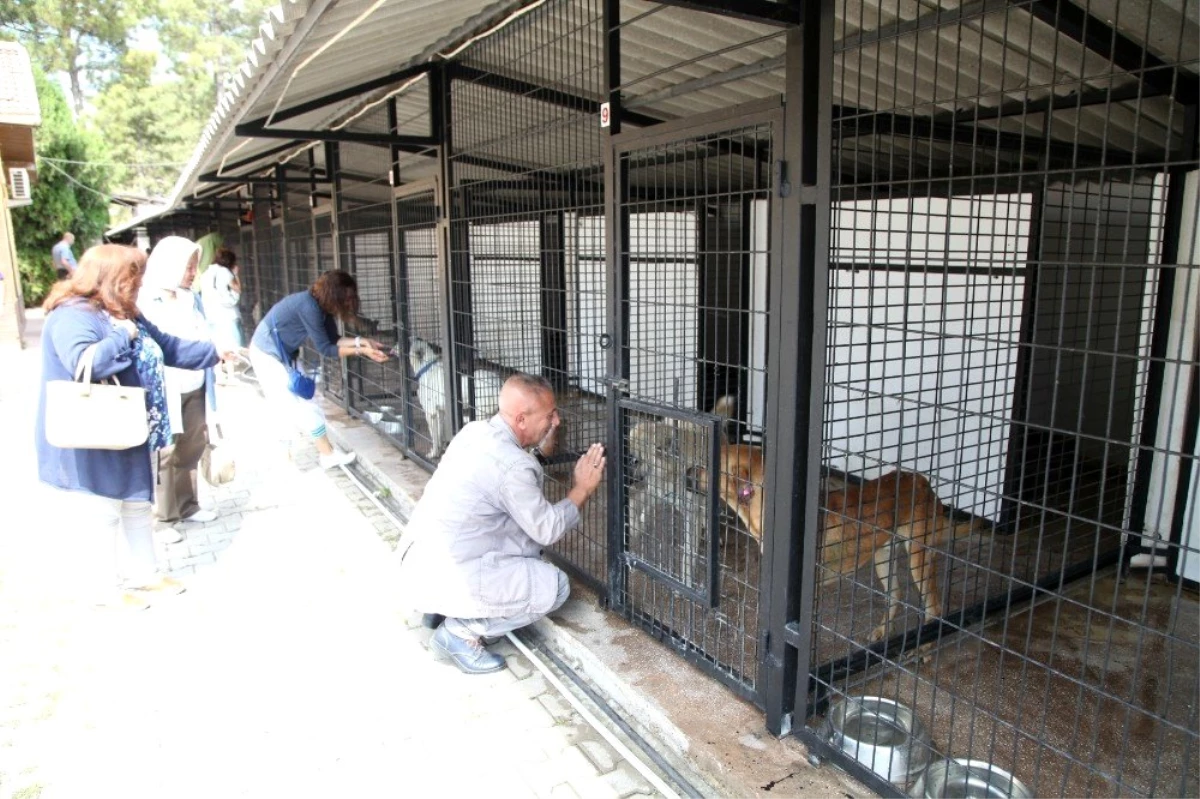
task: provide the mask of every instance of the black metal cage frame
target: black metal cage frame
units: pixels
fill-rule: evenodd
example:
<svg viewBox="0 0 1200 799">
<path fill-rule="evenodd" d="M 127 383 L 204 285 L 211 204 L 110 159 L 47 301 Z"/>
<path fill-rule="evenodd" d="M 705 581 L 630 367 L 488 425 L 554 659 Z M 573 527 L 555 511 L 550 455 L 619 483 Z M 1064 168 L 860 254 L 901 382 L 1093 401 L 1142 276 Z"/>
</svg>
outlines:
<svg viewBox="0 0 1200 799">
<path fill-rule="evenodd" d="M 1199 558 L 1193 510 L 1200 362 L 1183 321 L 1200 279 L 1196 253 L 1198 56 L 1185 40 L 1197 14 L 1178 11 L 1175 27 L 1126 1 L 1025 0 L 945 5 L 923 12 L 844 0 L 775 2 L 551 0 L 443 63 L 417 64 L 238 127 L 238 134 L 289 140 L 204 178 L 215 186 L 150 233 L 220 231 L 242 256 L 247 329 L 277 300 L 334 267 L 357 275 L 363 309 L 348 331 L 382 339 L 400 358 L 385 365 L 305 357 L 327 394 L 430 470 L 461 426 L 492 413 L 500 382 L 513 371 L 539 372 L 555 385 L 564 423 L 558 451 L 544 456 L 549 498 L 566 496 L 572 460 L 594 439 L 609 445 L 607 490 L 587 507 L 580 530 L 546 554 L 618 611 L 762 709 L 771 732 L 796 734 L 885 793 L 904 790 L 842 749 L 827 728 L 830 709 L 870 692 L 909 704 L 932 721 L 936 754 L 989 760 L 1023 776 L 1039 795 L 1197 792 L 1196 599 L 1182 569 Z M 279 127 L 287 119 L 403 83 L 404 90 L 340 125 L 314 131 Z M 1129 651 L 1163 657 L 1162 691 L 1186 697 L 1181 710 L 1122 681 Z M 1048 710 L 1058 692 L 1075 696 L 1075 730 L 1056 729 Z M 679 30 L 683 55 L 648 55 L 670 30 Z M 1027 683 L 1032 707 L 1001 707 L 1015 682 Z M 1100 739 L 1103 712 L 1125 719 L 1116 743 Z M 722 47 L 697 33 L 722 14 Z M 892 472 L 924 479 L 886 490 Z M 1128 756 L 1123 749 L 1146 740 L 1150 756 Z M 834 551 L 845 529 L 856 530 L 850 549 Z M 1084 649 L 1082 666 L 1067 660 L 1069 646 Z M 741 62 L 704 70 L 734 53 Z"/>
</svg>

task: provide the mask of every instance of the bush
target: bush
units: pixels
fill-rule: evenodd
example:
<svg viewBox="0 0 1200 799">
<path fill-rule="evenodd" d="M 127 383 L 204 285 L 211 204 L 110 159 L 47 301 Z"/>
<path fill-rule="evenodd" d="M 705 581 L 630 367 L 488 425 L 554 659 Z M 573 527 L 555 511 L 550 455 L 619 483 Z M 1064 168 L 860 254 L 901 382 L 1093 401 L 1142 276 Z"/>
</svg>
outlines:
<svg viewBox="0 0 1200 799">
<path fill-rule="evenodd" d="M 58 278 L 56 272 L 52 267 L 51 257 L 48 250 L 42 257 L 24 251 L 19 255 L 18 260 L 25 307 L 30 308 L 40 306 Z"/>
</svg>

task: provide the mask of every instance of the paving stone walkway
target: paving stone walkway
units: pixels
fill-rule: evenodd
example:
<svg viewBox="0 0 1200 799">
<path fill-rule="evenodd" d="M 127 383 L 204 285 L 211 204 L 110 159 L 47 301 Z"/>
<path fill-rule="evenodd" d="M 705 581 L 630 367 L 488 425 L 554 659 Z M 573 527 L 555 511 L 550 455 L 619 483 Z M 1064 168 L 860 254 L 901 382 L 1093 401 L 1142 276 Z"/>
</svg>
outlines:
<svg viewBox="0 0 1200 799">
<path fill-rule="evenodd" d="M 448 796 L 619 797 L 653 793 L 648 783 L 559 697 L 523 655 L 501 642 L 510 669 L 482 677 L 467 677 L 428 655 L 428 632 L 397 602 L 393 588 L 395 524 L 342 473 L 322 473 L 304 442 L 294 442 L 291 460 L 275 443 L 269 415 L 252 384 L 226 389 L 224 430 L 236 454 L 238 477 L 232 484 L 202 491 L 202 503 L 221 513 L 213 524 L 183 526 L 184 541 L 161 545 L 166 564 L 190 589 L 143 612 L 102 611 L 89 606 L 76 590 L 79 570 L 62 496 L 38 483 L 30 433 L 38 383 L 37 318 L 30 349 L 0 353 L 0 440 L 7 443 L 0 471 L 0 799 L 50 799 L 60 797 L 323 797 Z"/>
</svg>

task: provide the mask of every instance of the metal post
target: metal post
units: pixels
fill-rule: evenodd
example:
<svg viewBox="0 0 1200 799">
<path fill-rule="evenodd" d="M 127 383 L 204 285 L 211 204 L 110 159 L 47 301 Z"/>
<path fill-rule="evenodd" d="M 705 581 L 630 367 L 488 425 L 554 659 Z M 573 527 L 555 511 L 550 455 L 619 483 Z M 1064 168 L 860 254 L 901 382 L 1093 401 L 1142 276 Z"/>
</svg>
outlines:
<svg viewBox="0 0 1200 799">
<path fill-rule="evenodd" d="M 1184 184 L 1188 167 L 1170 169 L 1163 233 L 1163 249 L 1151 339 L 1151 358 L 1146 384 L 1146 393 L 1129 524 L 1130 531 L 1143 532 L 1160 414 L 1162 409 L 1162 393 L 1169 336 L 1170 321 L 1174 296 L 1176 264 L 1184 204 Z M 1186 108 L 1183 155 L 1185 159 L 1194 159 L 1198 140 L 1198 107 L 1194 105 Z M 1136 553 L 1128 549 L 1124 555 L 1128 558 Z"/>
<path fill-rule="evenodd" d="M 604 165 L 606 282 L 608 351 L 607 356 L 609 422 L 607 470 L 607 524 L 608 538 L 607 557 L 609 602 L 618 606 L 624 603 L 626 576 L 624 556 L 624 532 L 625 500 L 621 466 L 624 455 L 624 435 L 619 401 L 625 396 L 621 386 L 629 370 L 625 353 L 625 295 L 628 267 L 628 237 L 623 219 L 624 209 L 623 195 L 627 187 L 627 175 L 622 174 L 625 166 L 618 160 L 613 140 L 621 131 L 621 107 L 620 0 L 604 0 L 603 11 L 605 98 L 609 108 L 607 134 L 603 144 Z"/>
<path fill-rule="evenodd" d="M 561 210 L 539 214 L 541 249 L 541 345 L 543 356 L 543 376 L 552 382 L 556 392 L 562 392 L 567 388 L 568 350 L 564 216 Z"/>
<path fill-rule="evenodd" d="M 403 237 L 400 228 L 401 223 L 398 202 L 393 196 L 390 206 L 392 221 L 392 233 L 390 245 L 393 256 L 391 260 L 392 271 L 390 283 L 393 298 L 397 337 L 397 348 L 399 352 L 398 375 L 400 387 L 399 404 L 403 414 L 403 431 L 402 444 L 404 449 L 411 452 L 414 446 L 414 417 L 409 405 L 411 398 L 411 390 L 408 367 L 408 358 L 410 322 L 407 259 Z M 390 182 L 394 188 L 400 185 L 399 150 L 393 146 L 390 152 Z M 391 134 L 398 131 L 398 119 L 394 97 L 388 104 L 388 123 Z"/>
<path fill-rule="evenodd" d="M 291 254 L 288 248 L 288 232 L 289 218 L 286 188 L 287 184 L 283 180 L 286 175 L 286 168 L 281 164 L 277 164 L 275 168 L 276 186 L 275 190 L 280 204 L 280 230 L 279 245 L 283 267 L 283 292 L 285 296 L 299 290 L 291 286 Z"/>
<path fill-rule="evenodd" d="M 340 143 L 328 140 L 325 144 L 325 165 L 331 193 L 330 232 L 333 245 L 332 250 L 335 271 L 343 269 L 341 250 L 340 223 L 342 196 L 340 161 Z M 342 405 L 348 412 L 350 403 L 350 396 L 345 359 L 338 358 L 342 388 L 341 395 Z"/>
<path fill-rule="evenodd" d="M 828 0 L 800 0 L 803 25 L 787 33 L 784 141 L 782 158 L 776 169 L 776 196 L 779 257 L 772 259 L 770 310 L 771 340 L 768 373 L 776 378 L 768 398 L 767 417 L 775 445 L 767 448 L 768 485 L 763 489 L 778 499 L 768 509 L 765 527 L 778 533 L 765 539 L 761 581 L 768 600 L 762 613 L 768 635 L 763 645 L 763 679 L 768 728 L 777 735 L 791 732 L 794 709 L 806 712 L 808 682 L 805 677 L 812 650 L 811 634 L 817 550 L 816 531 L 819 491 L 825 357 L 831 169 L 833 33 L 834 7 Z"/>
<path fill-rule="evenodd" d="M 461 416 L 461 408 L 454 361 L 454 332 L 452 299 L 455 253 L 453 237 L 456 231 L 455 216 L 451 155 L 452 141 L 452 84 L 443 65 L 430 73 L 431 113 L 431 125 L 434 137 L 440 140 L 438 147 L 438 165 L 439 169 L 437 198 L 438 210 L 437 237 L 443 361 L 445 381 L 443 389 L 447 406 L 456 410 L 451 416 Z"/>
</svg>

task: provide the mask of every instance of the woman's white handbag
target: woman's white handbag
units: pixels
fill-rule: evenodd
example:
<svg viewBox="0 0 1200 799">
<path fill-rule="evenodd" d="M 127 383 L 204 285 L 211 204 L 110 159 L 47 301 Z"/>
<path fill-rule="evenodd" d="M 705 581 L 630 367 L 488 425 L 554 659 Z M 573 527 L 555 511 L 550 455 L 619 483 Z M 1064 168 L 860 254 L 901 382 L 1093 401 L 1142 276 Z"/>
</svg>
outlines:
<svg viewBox="0 0 1200 799">
<path fill-rule="evenodd" d="M 48 443 L 59 448 L 80 449 L 122 450 L 144 444 L 148 438 L 148 421 L 144 388 L 121 386 L 114 375 L 109 383 L 91 383 L 92 369 L 97 345 L 92 345 L 82 353 L 75 374 L 75 380 L 49 380 L 46 385 L 45 430 Z"/>
</svg>

